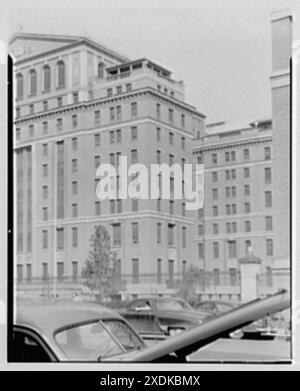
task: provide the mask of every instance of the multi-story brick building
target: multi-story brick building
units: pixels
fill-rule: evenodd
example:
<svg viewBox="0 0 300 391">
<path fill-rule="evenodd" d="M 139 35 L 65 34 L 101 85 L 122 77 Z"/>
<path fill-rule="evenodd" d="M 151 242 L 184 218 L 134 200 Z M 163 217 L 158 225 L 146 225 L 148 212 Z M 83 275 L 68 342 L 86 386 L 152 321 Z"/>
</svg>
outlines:
<svg viewBox="0 0 300 391">
<path fill-rule="evenodd" d="M 11 40 L 11 49 L 15 59 L 15 94 L 16 98 L 15 137 L 16 172 L 16 271 L 19 281 L 39 277 L 72 277 L 75 282 L 80 275 L 88 254 L 90 245 L 89 240 L 94 231 L 94 225 L 102 224 L 111 232 L 112 246 L 117 253 L 119 273 L 129 278 L 128 283 L 134 283 L 130 290 L 134 292 L 139 282 L 147 289 L 146 280 L 140 277 L 152 274 L 152 280 L 159 285 L 174 279 L 174 275 L 183 273 L 188 265 L 196 260 L 193 235 L 194 223 L 193 213 L 185 211 L 185 200 L 118 199 L 100 201 L 96 196 L 96 187 L 99 180 L 96 176 L 96 169 L 100 163 L 110 163 L 116 166 L 121 155 L 127 156 L 128 164 L 143 163 L 148 169 L 152 163 L 192 163 L 192 140 L 195 134 L 202 134 L 205 116 L 185 102 L 183 83 L 173 80 L 170 71 L 146 59 L 132 61 L 86 38 L 17 33 Z"/>
<path fill-rule="evenodd" d="M 250 246 L 255 254 L 263 260 L 261 267 L 263 272 L 270 272 L 274 254 L 274 248 L 272 189 L 273 176 L 272 141 L 272 122 L 270 117 L 255 121 L 236 121 L 207 124 L 205 136 L 199 139 L 194 149 L 194 160 L 205 165 L 205 186 L 204 209 L 199 211 L 196 237 L 198 248 L 198 256 L 202 269 L 213 272 L 217 281 L 221 272 L 228 271 L 233 282 L 239 269 L 238 259 L 247 254 Z"/>
</svg>

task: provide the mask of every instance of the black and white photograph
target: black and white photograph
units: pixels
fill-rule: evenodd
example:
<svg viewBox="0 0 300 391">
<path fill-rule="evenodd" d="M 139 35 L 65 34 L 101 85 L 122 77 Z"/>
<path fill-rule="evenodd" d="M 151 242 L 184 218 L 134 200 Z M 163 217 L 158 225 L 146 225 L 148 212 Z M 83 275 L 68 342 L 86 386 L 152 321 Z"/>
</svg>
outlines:
<svg viewBox="0 0 300 391">
<path fill-rule="evenodd" d="M 155 368 L 202 370 L 234 370 L 235 366 L 244 365 L 244 370 L 294 370 L 297 366 L 297 330 L 300 318 L 297 294 L 300 212 L 297 202 L 299 196 L 300 140 L 297 130 L 300 70 L 300 38 L 297 11 L 300 5 L 291 0 L 173 0 L 127 0 L 45 1 L 9 1 L 1 29 L 1 142 L 1 265 L 0 295 L 1 363 L 9 370 L 38 367 L 55 369 L 59 363 L 73 370 L 129 370 L 134 364 L 143 364 L 143 370 Z"/>
</svg>

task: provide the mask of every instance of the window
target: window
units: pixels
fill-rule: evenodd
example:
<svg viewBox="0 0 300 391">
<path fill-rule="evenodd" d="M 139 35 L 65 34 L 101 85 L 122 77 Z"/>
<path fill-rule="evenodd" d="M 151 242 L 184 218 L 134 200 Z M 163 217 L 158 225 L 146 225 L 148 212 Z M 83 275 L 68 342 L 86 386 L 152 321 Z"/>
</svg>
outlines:
<svg viewBox="0 0 300 391">
<path fill-rule="evenodd" d="M 198 258 L 201 260 L 205 259 L 204 258 L 204 244 L 202 243 L 198 243 Z"/>
<path fill-rule="evenodd" d="M 231 223 L 227 222 L 229 223 L 226 223 L 226 231 L 227 233 L 231 233 Z"/>
<path fill-rule="evenodd" d="M 57 86 L 58 88 L 62 88 L 65 87 L 65 65 L 63 61 L 58 61 L 57 66 Z"/>
<path fill-rule="evenodd" d="M 132 211 L 138 211 L 138 199 L 132 199 Z"/>
<path fill-rule="evenodd" d="M 233 215 L 237 214 L 237 208 L 236 204 L 232 204 L 231 207 L 232 213 Z"/>
<path fill-rule="evenodd" d="M 230 215 L 231 213 L 231 206 L 228 204 L 227 203 L 225 208 L 226 210 L 226 215 Z"/>
<path fill-rule="evenodd" d="M 225 152 L 225 161 L 228 162 L 230 161 L 230 153 L 229 152 Z"/>
<path fill-rule="evenodd" d="M 98 63 L 97 71 L 97 75 L 99 79 L 103 79 L 104 77 L 104 71 L 105 67 L 103 63 L 101 62 Z"/>
<path fill-rule="evenodd" d="M 160 118 L 161 116 L 161 106 L 158 102 L 156 105 L 156 114 L 157 118 Z"/>
<path fill-rule="evenodd" d="M 72 280 L 73 282 L 77 282 L 78 278 L 78 262 L 76 261 L 72 261 Z"/>
<path fill-rule="evenodd" d="M 78 120 L 77 115 L 72 115 L 72 127 L 75 128 L 76 128 L 78 124 Z"/>
<path fill-rule="evenodd" d="M 174 260 L 169 260 L 168 263 L 168 273 L 169 281 L 172 282 L 174 281 Z"/>
<path fill-rule="evenodd" d="M 43 164 L 42 168 L 43 176 L 43 177 L 47 177 L 48 175 L 48 165 L 47 164 Z"/>
<path fill-rule="evenodd" d="M 115 120 L 115 108 L 114 107 L 110 107 L 110 111 L 109 109 L 110 113 L 110 120 L 113 121 Z"/>
<path fill-rule="evenodd" d="M 131 127 L 131 138 L 132 140 L 136 140 L 138 137 L 137 128 L 138 127 L 135 126 Z"/>
<path fill-rule="evenodd" d="M 162 283 L 162 259 L 157 259 L 157 283 L 160 284 Z"/>
<path fill-rule="evenodd" d="M 115 213 L 115 200 L 110 200 L 110 213 L 113 214 Z"/>
<path fill-rule="evenodd" d="M 170 132 L 169 133 L 169 143 L 170 145 L 174 145 L 174 133 Z"/>
<path fill-rule="evenodd" d="M 132 90 L 132 84 L 128 83 L 130 84 L 126 84 L 126 92 L 131 92 Z"/>
<path fill-rule="evenodd" d="M 173 154 L 169 154 L 169 164 L 171 167 L 174 163 L 174 155 Z"/>
<path fill-rule="evenodd" d="M 132 278 L 133 276 L 132 282 L 135 283 L 139 283 L 139 259 L 137 258 L 133 258 L 132 261 Z"/>
<path fill-rule="evenodd" d="M 42 233 L 42 245 L 43 249 L 47 249 L 48 247 L 48 232 L 47 230 L 43 230 Z"/>
<path fill-rule="evenodd" d="M 48 186 L 46 185 L 42 187 L 43 199 L 47 199 L 48 197 Z"/>
<path fill-rule="evenodd" d="M 116 118 L 117 120 L 121 120 L 122 118 L 122 108 L 121 106 L 117 106 L 116 109 Z"/>
<path fill-rule="evenodd" d="M 236 171 L 237 170 L 233 169 L 231 171 L 231 179 L 236 179 Z"/>
<path fill-rule="evenodd" d="M 174 111 L 171 109 L 169 109 L 169 122 L 172 123 L 173 123 L 174 119 Z"/>
<path fill-rule="evenodd" d="M 72 246 L 73 248 L 77 248 L 78 244 L 78 228 L 74 227 L 72 229 Z"/>
<path fill-rule="evenodd" d="M 20 73 L 16 75 L 17 83 L 17 99 L 22 99 L 24 94 L 24 79 L 22 74 Z"/>
<path fill-rule="evenodd" d="M 157 200 L 157 211 L 160 212 L 161 210 L 161 200 L 159 197 Z"/>
<path fill-rule="evenodd" d="M 215 223 L 213 225 L 213 233 L 215 234 L 219 234 L 219 225 Z"/>
<path fill-rule="evenodd" d="M 197 156 L 197 164 L 203 164 L 203 155 L 202 154 L 199 156 Z"/>
<path fill-rule="evenodd" d="M 62 262 L 57 262 L 57 277 L 58 281 L 62 281 L 64 277 L 64 263 Z"/>
<path fill-rule="evenodd" d="M 213 164 L 217 164 L 218 160 L 217 155 L 215 152 L 213 155 L 212 153 L 212 162 Z"/>
<path fill-rule="evenodd" d="M 231 161 L 235 161 L 236 159 L 236 155 L 235 151 L 231 151 Z"/>
<path fill-rule="evenodd" d="M 48 220 L 48 208 L 47 207 L 43 207 L 42 211 L 43 213 L 43 220 L 46 221 Z"/>
<path fill-rule="evenodd" d="M 62 228 L 57 228 L 56 233 L 57 231 L 57 249 L 63 249 L 64 247 L 64 229 Z"/>
<path fill-rule="evenodd" d="M 138 223 L 134 222 L 136 223 L 132 223 L 132 243 L 134 244 L 138 244 L 139 240 L 139 228 Z"/>
<path fill-rule="evenodd" d="M 237 276 L 236 269 L 234 268 L 229 268 L 229 273 L 230 285 L 236 285 L 237 281 Z"/>
<path fill-rule="evenodd" d="M 116 201 L 117 207 L 117 213 L 122 213 L 122 201 L 123 200 L 119 199 Z"/>
<path fill-rule="evenodd" d="M 112 229 L 113 227 L 113 245 L 121 245 L 121 224 L 119 223 L 117 224 L 113 224 Z"/>
<path fill-rule="evenodd" d="M 218 242 L 214 242 L 213 245 L 213 250 L 214 258 L 217 259 L 219 258 L 219 244 Z"/>
<path fill-rule="evenodd" d="M 273 240 L 271 239 L 266 239 L 266 255 L 269 256 L 273 256 Z"/>
<path fill-rule="evenodd" d="M 251 240 L 246 240 L 245 243 L 245 254 L 248 254 L 251 247 L 252 247 L 252 243 Z"/>
<path fill-rule="evenodd" d="M 57 105 L 58 107 L 62 107 L 62 97 L 61 96 L 57 98 Z"/>
<path fill-rule="evenodd" d="M 226 180 L 229 180 L 230 178 L 230 170 L 226 170 L 225 173 Z"/>
<path fill-rule="evenodd" d="M 97 169 L 100 164 L 100 156 L 98 155 L 96 156 L 94 156 L 94 168 Z"/>
<path fill-rule="evenodd" d="M 96 201 L 95 204 L 95 215 L 97 216 L 101 215 L 101 203 L 100 201 Z"/>
<path fill-rule="evenodd" d="M 181 137 L 181 148 L 184 149 L 185 149 L 185 137 Z"/>
<path fill-rule="evenodd" d="M 215 268 L 214 270 L 213 268 L 213 281 L 214 285 L 219 285 L 220 283 L 220 273 L 219 269 Z"/>
<path fill-rule="evenodd" d="M 244 170 L 244 178 L 249 178 L 250 176 L 250 168 L 249 167 L 245 167 Z"/>
<path fill-rule="evenodd" d="M 19 283 L 22 282 L 23 278 L 23 265 L 17 265 L 17 280 Z"/>
<path fill-rule="evenodd" d="M 218 216 L 218 206 L 213 206 L 213 215 L 214 217 Z"/>
<path fill-rule="evenodd" d="M 244 160 L 249 160 L 250 156 L 249 151 L 249 149 L 245 149 L 243 150 Z"/>
<path fill-rule="evenodd" d="M 213 182 L 217 182 L 218 180 L 218 173 L 216 172 L 212 172 L 212 180 Z"/>
<path fill-rule="evenodd" d="M 213 199 L 218 199 L 218 190 L 219 189 L 215 188 L 213 189 L 212 190 L 212 195 Z"/>
<path fill-rule="evenodd" d="M 236 196 L 236 187 L 234 186 L 232 187 L 231 188 L 231 194 L 234 199 Z"/>
<path fill-rule="evenodd" d="M 18 107 L 16 109 L 16 118 L 20 118 L 21 114 L 21 109 L 22 108 Z"/>
<path fill-rule="evenodd" d="M 137 163 L 138 161 L 138 153 L 137 149 L 133 149 L 132 151 L 131 149 L 131 160 L 132 164 Z"/>
<path fill-rule="evenodd" d="M 78 160 L 76 159 L 72 159 L 72 171 L 73 173 L 78 171 Z"/>
<path fill-rule="evenodd" d="M 157 141 L 161 141 L 161 129 L 160 128 L 156 128 L 156 139 Z"/>
<path fill-rule="evenodd" d="M 136 117 L 137 115 L 137 102 L 132 102 L 131 105 L 131 115 L 132 117 Z"/>
<path fill-rule="evenodd" d="M 32 137 L 34 136 L 34 125 L 29 125 L 29 136 Z"/>
<path fill-rule="evenodd" d="M 182 247 L 185 248 L 186 246 L 186 227 L 182 227 Z"/>
<path fill-rule="evenodd" d="M 236 233 L 237 231 L 237 223 L 236 222 L 232 222 L 232 233 Z"/>
<path fill-rule="evenodd" d="M 169 212 L 170 214 L 174 214 L 174 200 L 169 200 Z"/>
<path fill-rule="evenodd" d="M 98 133 L 94 135 L 94 145 L 95 147 L 99 147 L 100 145 L 101 140 L 100 138 L 100 134 Z"/>
<path fill-rule="evenodd" d="M 251 222 L 249 221 L 245 221 L 245 232 L 251 232 Z"/>
<path fill-rule="evenodd" d="M 226 197 L 227 198 L 231 197 L 230 196 L 230 187 L 226 187 L 225 191 Z"/>
<path fill-rule="evenodd" d="M 265 206 L 268 207 L 272 207 L 272 192 L 270 191 L 266 191 L 265 194 Z"/>
<path fill-rule="evenodd" d="M 110 97 L 113 95 L 113 91 L 112 88 L 108 88 L 107 91 L 107 96 Z"/>
<path fill-rule="evenodd" d="M 244 185 L 244 194 L 245 196 L 249 196 L 250 194 L 250 185 Z"/>
<path fill-rule="evenodd" d="M 156 153 L 156 160 L 157 164 L 160 164 L 161 162 L 161 151 L 157 150 Z"/>
<path fill-rule="evenodd" d="M 29 90 L 30 95 L 36 95 L 37 91 L 37 75 L 35 70 L 33 68 L 29 73 L 29 80 L 30 86 Z"/>
<path fill-rule="evenodd" d="M 72 194 L 75 195 L 78 193 L 78 183 L 77 181 L 73 181 L 72 184 Z"/>
<path fill-rule="evenodd" d="M 183 114 L 181 114 L 181 127 L 184 128 L 185 128 L 185 115 Z"/>
<path fill-rule="evenodd" d="M 44 262 L 43 264 L 42 262 L 42 278 L 43 280 L 47 280 L 48 276 L 48 264 Z"/>
<path fill-rule="evenodd" d="M 122 131 L 121 129 L 117 129 L 116 132 L 116 141 L 118 142 L 122 142 Z"/>
<path fill-rule="evenodd" d="M 198 225 L 198 235 L 201 236 L 204 234 L 204 228 L 203 224 L 199 224 L 201 225 Z"/>
<path fill-rule="evenodd" d="M 236 258 L 237 254 L 236 249 L 236 241 L 228 241 L 228 246 L 229 258 Z"/>
<path fill-rule="evenodd" d="M 49 65 L 45 65 L 43 68 L 43 84 L 44 90 L 45 92 L 50 91 L 51 85 L 51 72 L 50 67 Z"/>
<path fill-rule="evenodd" d="M 265 160 L 270 160 L 271 158 L 271 148 L 269 147 L 265 147 L 264 150 L 264 156 Z"/>
<path fill-rule="evenodd" d="M 157 223 L 157 243 L 160 244 L 162 243 L 162 225 L 161 223 Z"/>
<path fill-rule="evenodd" d="M 272 182 L 271 167 L 267 167 L 264 169 L 265 177 L 265 184 L 271 184 Z"/>
<path fill-rule="evenodd" d="M 272 231 L 273 227 L 272 220 L 272 216 L 266 216 L 265 220 L 266 226 L 266 231 Z"/>
<path fill-rule="evenodd" d="M 72 206 L 72 217 L 77 217 L 78 215 L 78 207 L 77 203 L 73 203 Z"/>
<path fill-rule="evenodd" d="M 20 140 L 21 136 L 21 133 L 20 128 L 16 128 L 16 140 Z"/>
<path fill-rule="evenodd" d="M 100 110 L 96 110 L 94 113 L 94 121 L 96 125 L 99 125 L 101 121 L 100 112 Z"/>
<path fill-rule="evenodd" d="M 48 154 L 48 144 L 43 144 L 42 147 L 43 156 L 47 156 Z"/>
<path fill-rule="evenodd" d="M 251 204 L 249 202 L 245 202 L 247 203 L 244 203 L 244 207 L 245 213 L 251 213 Z"/>
<path fill-rule="evenodd" d="M 122 86 L 117 86 L 116 89 L 117 94 L 121 94 L 122 92 Z"/>
<path fill-rule="evenodd" d="M 169 246 L 173 246 L 174 244 L 174 236 L 175 226 L 172 224 L 168 224 L 168 244 Z"/>
<path fill-rule="evenodd" d="M 72 150 L 75 151 L 78 149 L 78 144 L 76 136 L 75 138 L 72 138 Z"/>
<path fill-rule="evenodd" d="M 43 101 L 43 111 L 47 111 L 48 109 L 48 101 Z"/>
</svg>

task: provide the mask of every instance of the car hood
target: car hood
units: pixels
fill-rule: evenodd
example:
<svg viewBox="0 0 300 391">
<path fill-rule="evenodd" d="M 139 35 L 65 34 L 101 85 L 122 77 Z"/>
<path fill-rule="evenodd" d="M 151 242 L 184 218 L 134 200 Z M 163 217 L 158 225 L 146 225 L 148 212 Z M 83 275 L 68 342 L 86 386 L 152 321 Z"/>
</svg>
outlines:
<svg viewBox="0 0 300 391">
<path fill-rule="evenodd" d="M 290 296 L 288 291 L 281 291 L 265 299 L 257 299 L 250 302 L 212 319 L 198 326 L 192 328 L 178 335 L 170 337 L 156 345 L 138 351 L 134 351 L 123 355 L 114 357 L 112 361 L 151 362 L 164 362 L 166 358 L 171 354 L 176 354 L 177 357 L 183 361 L 189 355 L 212 342 L 224 336 L 233 331 L 251 323 L 263 317 L 290 307 Z"/>
</svg>

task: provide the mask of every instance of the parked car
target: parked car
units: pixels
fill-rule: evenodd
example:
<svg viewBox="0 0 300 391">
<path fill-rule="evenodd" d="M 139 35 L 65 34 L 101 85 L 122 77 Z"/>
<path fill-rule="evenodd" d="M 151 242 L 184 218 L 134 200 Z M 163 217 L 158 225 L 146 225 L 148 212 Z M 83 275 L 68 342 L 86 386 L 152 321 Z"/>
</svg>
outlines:
<svg viewBox="0 0 300 391">
<path fill-rule="evenodd" d="M 156 335 L 156 340 L 162 339 L 166 336 L 173 335 L 195 326 L 201 324 L 211 318 L 210 313 L 196 311 L 185 301 L 177 298 L 147 297 L 132 300 L 124 303 L 119 312 L 139 333 L 145 340 L 153 341 L 153 336 Z"/>
<path fill-rule="evenodd" d="M 111 310 L 96 305 L 80 303 L 18 303 L 12 331 L 9 335 L 8 342 L 9 353 L 8 358 L 9 362 L 56 362 L 60 361 L 71 362 L 187 362 L 193 354 L 199 354 L 204 348 L 208 357 L 210 347 L 222 337 L 259 319 L 290 307 L 290 297 L 288 292 L 283 291 L 264 299 L 257 299 L 174 336 L 172 336 L 153 346 L 148 347 L 133 328 L 118 314 Z M 290 360 L 289 353 L 290 344 L 282 341 L 277 345 L 277 341 L 261 341 L 261 352 L 256 348 L 254 358 L 250 351 L 250 356 L 257 361 L 267 352 L 264 343 L 272 343 L 272 354 L 268 354 L 268 360 Z M 231 359 L 237 360 L 240 353 L 240 346 L 235 345 L 241 341 L 233 340 L 228 340 L 232 347 L 227 347 L 226 354 Z M 216 352 L 212 351 L 209 357 L 210 361 Z"/>
<path fill-rule="evenodd" d="M 201 301 L 195 304 L 194 307 L 197 310 L 204 311 L 212 314 L 213 315 L 218 315 L 222 313 L 230 310 L 236 307 L 238 304 L 230 302 L 217 300 L 204 300 L 206 301 Z"/>
</svg>

